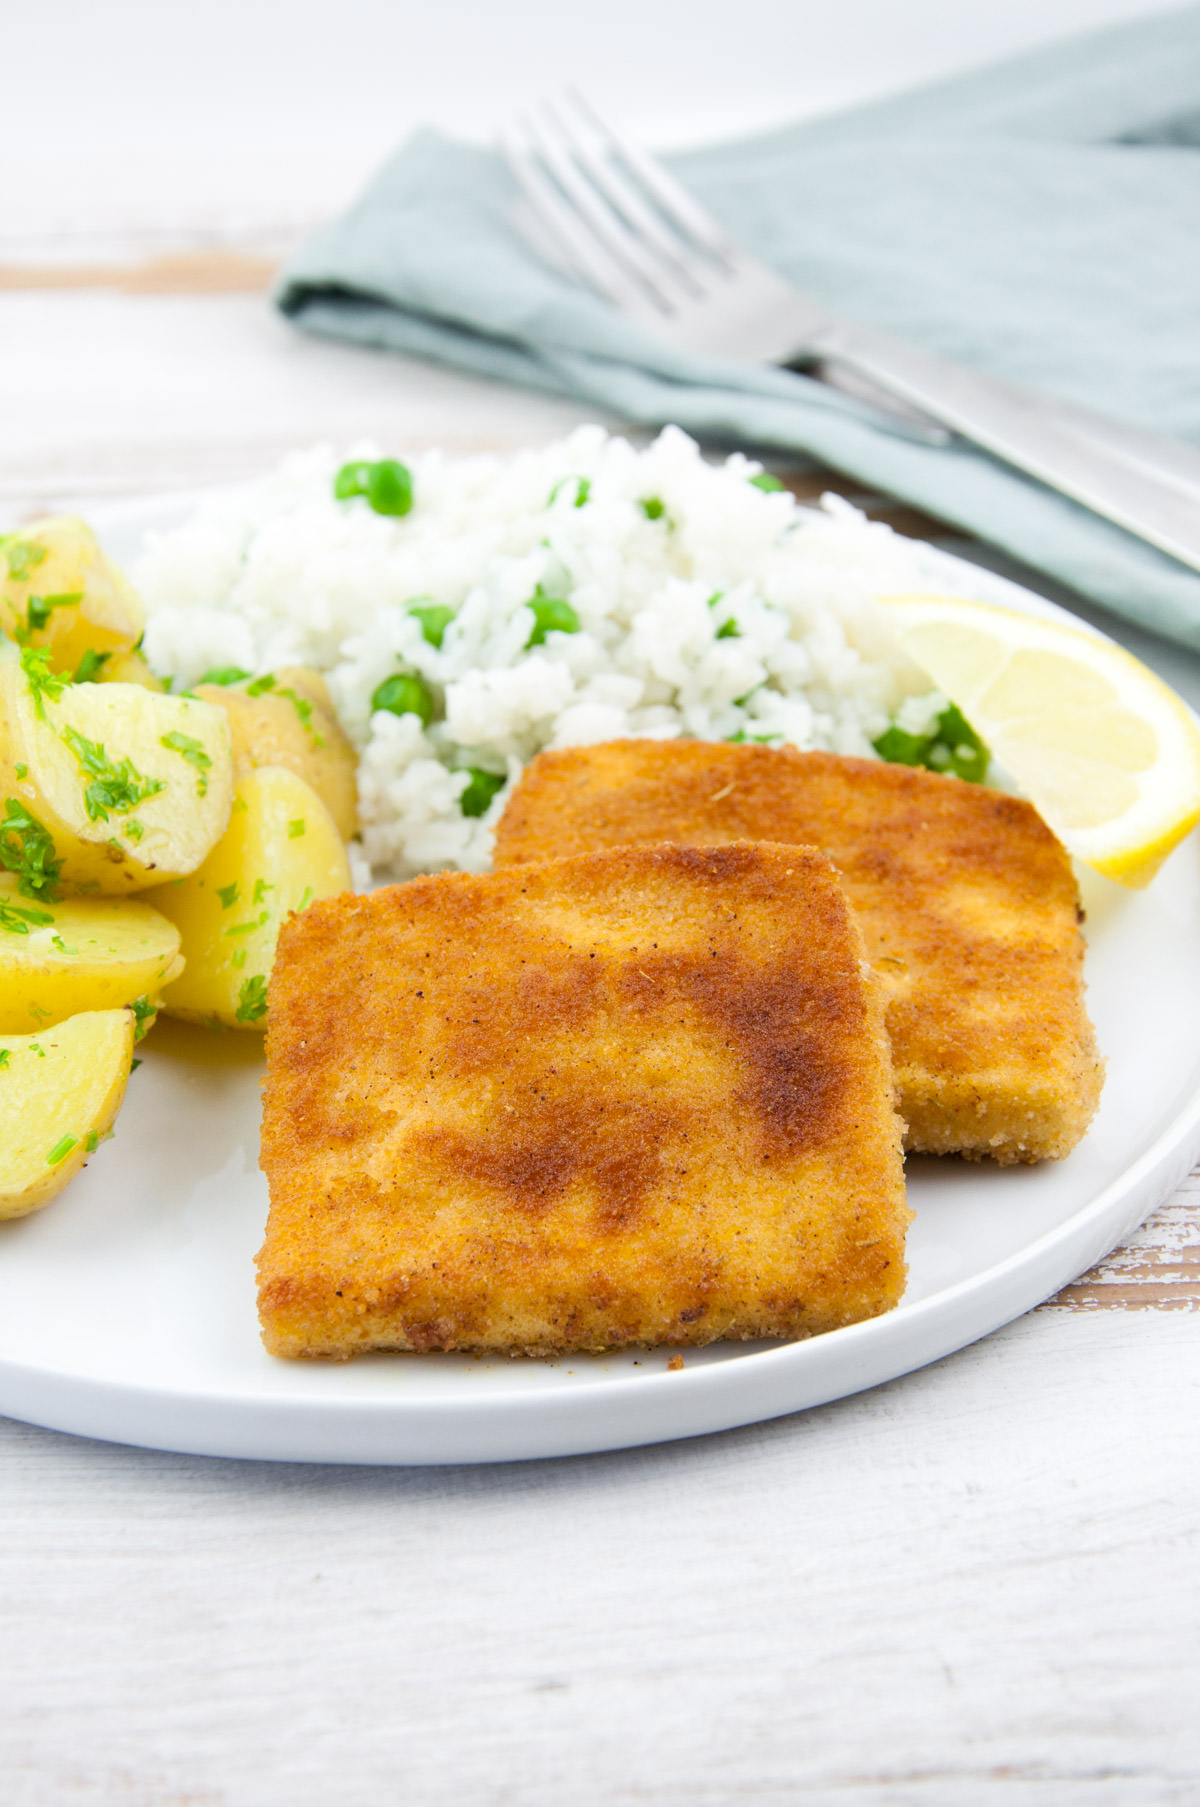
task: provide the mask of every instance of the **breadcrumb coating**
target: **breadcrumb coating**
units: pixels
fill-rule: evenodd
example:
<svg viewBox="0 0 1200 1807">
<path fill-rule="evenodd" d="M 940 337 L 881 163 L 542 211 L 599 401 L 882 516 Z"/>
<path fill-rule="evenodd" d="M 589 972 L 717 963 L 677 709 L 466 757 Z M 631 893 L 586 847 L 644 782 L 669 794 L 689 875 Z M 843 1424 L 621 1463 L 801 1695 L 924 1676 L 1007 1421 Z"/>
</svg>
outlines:
<svg viewBox="0 0 1200 1807">
<path fill-rule="evenodd" d="M 259 1266 L 263 1341 L 276 1355 L 345 1357 L 367 1349 L 549 1352 L 811 1335 L 890 1309 L 903 1293 L 906 1224 L 900 1135 L 878 988 L 864 965 L 861 937 L 828 861 L 809 848 L 733 845 L 719 848 L 632 847 L 478 876 L 454 873 L 319 902 L 284 926 L 271 985 L 262 1147 L 272 1206 Z"/>
<path fill-rule="evenodd" d="M 629 740 L 539 754 L 513 793 L 497 831 L 496 866 L 634 843 L 670 841 L 703 846 L 754 839 L 815 845 L 833 860 L 862 928 L 867 952 L 886 989 L 886 1017 L 908 1149 L 1015 1163 L 1066 1155 L 1084 1134 L 1098 1103 L 1104 1071 L 1084 1005 L 1079 896 L 1067 853 L 1031 805 L 1011 795 L 918 769 L 824 753 L 689 741 Z"/>
</svg>

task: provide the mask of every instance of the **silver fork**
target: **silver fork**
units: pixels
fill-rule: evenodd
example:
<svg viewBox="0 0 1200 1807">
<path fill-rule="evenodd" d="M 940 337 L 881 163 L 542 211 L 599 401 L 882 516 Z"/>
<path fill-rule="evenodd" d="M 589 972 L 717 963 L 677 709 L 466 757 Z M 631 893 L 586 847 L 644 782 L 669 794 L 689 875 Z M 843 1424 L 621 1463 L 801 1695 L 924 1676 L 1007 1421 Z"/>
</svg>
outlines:
<svg viewBox="0 0 1200 1807">
<path fill-rule="evenodd" d="M 571 91 L 554 103 L 545 103 L 501 134 L 501 146 L 536 223 L 538 246 L 579 282 L 679 347 L 722 359 L 797 366 L 895 415 L 912 431 L 934 440 L 960 435 L 1200 571 L 1200 453 L 1180 442 L 1132 428 L 1090 410 L 1003 383 L 889 335 L 831 314 L 733 242 L 662 165 L 604 123 L 581 96 Z"/>
</svg>

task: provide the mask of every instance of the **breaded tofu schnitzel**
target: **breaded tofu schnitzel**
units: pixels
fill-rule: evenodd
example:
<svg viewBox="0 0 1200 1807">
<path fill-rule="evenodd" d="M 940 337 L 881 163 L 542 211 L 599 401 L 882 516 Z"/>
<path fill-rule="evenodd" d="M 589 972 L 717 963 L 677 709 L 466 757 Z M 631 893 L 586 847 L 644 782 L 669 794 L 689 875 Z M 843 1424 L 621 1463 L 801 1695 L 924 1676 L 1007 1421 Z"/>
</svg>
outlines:
<svg viewBox="0 0 1200 1807">
<path fill-rule="evenodd" d="M 319 902 L 286 923 L 272 977 L 262 1147 L 272 1206 L 259 1265 L 263 1341 L 275 1355 L 346 1357 L 367 1349 L 550 1352 L 810 1334 L 864 1319 L 894 1307 L 903 1290 L 906 1223 L 900 1135 L 878 988 L 864 965 L 861 937 L 827 860 L 809 849 L 736 845 L 720 848 L 636 847 L 487 875 L 448 874 Z"/>
<path fill-rule="evenodd" d="M 888 1028 L 908 1149 L 1017 1162 L 1067 1154 L 1084 1133 L 1097 1105 L 1103 1070 L 1083 1003 L 1081 911 L 1068 855 L 1031 805 L 1007 794 L 918 769 L 825 753 L 690 741 L 629 740 L 542 753 L 531 763 L 510 799 L 496 835 L 496 867 L 641 841 L 707 845 L 757 839 L 815 845 L 832 858 L 860 922 L 869 958 L 886 986 Z"/>
</svg>

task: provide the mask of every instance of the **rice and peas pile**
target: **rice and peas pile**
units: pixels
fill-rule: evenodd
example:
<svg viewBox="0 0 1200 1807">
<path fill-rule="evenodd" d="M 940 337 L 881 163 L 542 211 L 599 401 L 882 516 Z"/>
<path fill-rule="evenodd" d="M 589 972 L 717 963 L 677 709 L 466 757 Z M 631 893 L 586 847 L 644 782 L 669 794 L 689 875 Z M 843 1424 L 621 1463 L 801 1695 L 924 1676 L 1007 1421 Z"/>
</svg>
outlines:
<svg viewBox="0 0 1200 1807">
<path fill-rule="evenodd" d="M 403 516 L 375 512 L 366 496 L 340 501 L 333 492 L 342 461 L 326 446 L 291 456 L 268 478 L 204 504 L 179 528 L 153 536 L 132 575 L 148 606 L 145 652 L 154 668 L 185 687 L 213 668 L 237 667 L 254 674 L 302 663 L 322 671 L 341 721 L 360 754 L 361 851 L 353 849 L 356 884 L 449 868 L 483 871 L 491 864 L 492 830 L 524 766 L 539 750 L 624 737 L 742 739 L 867 756 L 890 723 L 916 735 L 928 733 L 946 701 L 896 652 L 877 596 L 922 586 L 916 548 L 832 496 L 818 510 L 802 508 L 740 453 L 712 466 L 683 432 L 669 427 L 645 450 L 588 426 L 553 445 L 508 456 L 454 458 L 432 451 L 409 460 L 413 503 Z"/>
</svg>

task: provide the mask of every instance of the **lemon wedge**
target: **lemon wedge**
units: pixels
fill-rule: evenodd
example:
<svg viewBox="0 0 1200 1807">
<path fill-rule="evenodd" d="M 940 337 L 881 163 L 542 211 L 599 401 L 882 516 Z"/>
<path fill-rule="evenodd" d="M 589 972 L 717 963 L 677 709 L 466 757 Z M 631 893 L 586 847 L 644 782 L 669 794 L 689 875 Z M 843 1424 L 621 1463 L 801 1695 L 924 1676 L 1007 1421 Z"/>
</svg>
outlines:
<svg viewBox="0 0 1200 1807">
<path fill-rule="evenodd" d="M 885 598 L 905 652 L 959 708 L 1072 853 L 1117 883 L 1138 889 L 1148 883 L 1168 854 L 1200 819 L 1200 727 L 1183 701 L 1148 668 L 1116 644 L 1064 623 L 965 599 L 909 595 Z"/>
</svg>

